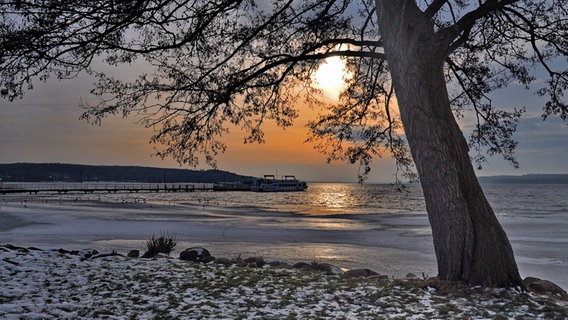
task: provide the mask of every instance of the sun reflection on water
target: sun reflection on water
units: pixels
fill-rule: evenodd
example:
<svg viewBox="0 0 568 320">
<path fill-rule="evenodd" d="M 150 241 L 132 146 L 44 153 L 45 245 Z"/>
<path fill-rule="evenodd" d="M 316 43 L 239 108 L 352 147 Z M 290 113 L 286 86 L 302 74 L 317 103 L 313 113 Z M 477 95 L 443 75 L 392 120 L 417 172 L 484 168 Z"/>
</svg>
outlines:
<svg viewBox="0 0 568 320">
<path fill-rule="evenodd" d="M 321 245 L 323 246 L 315 247 L 313 248 L 314 254 L 314 258 L 315 260 L 320 261 L 339 260 L 344 259 L 344 256 L 335 248 L 328 246 Z"/>
<path fill-rule="evenodd" d="M 317 193 L 312 193 L 310 199 L 310 203 L 312 207 L 320 209 L 324 213 L 343 213 L 363 206 L 368 203 L 369 197 L 370 195 L 365 192 L 361 192 L 361 186 L 357 185 L 341 184 L 328 184 L 320 186 L 320 187 Z"/>
<path fill-rule="evenodd" d="M 336 192 L 334 193 L 321 193 L 317 195 L 316 204 L 324 206 L 330 208 L 343 208 L 348 207 L 349 203 L 352 202 L 346 193 Z"/>
</svg>

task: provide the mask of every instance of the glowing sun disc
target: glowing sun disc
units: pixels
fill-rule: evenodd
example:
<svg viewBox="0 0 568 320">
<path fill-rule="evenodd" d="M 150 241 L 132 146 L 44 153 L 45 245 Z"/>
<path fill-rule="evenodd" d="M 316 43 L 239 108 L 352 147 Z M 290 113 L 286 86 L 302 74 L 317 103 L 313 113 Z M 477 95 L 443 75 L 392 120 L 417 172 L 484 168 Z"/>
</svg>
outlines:
<svg viewBox="0 0 568 320">
<path fill-rule="evenodd" d="M 338 57 L 330 57 L 325 60 L 314 74 L 314 79 L 317 87 L 324 91 L 325 94 L 336 99 L 341 89 L 346 85 L 344 79 L 346 72 L 345 63 Z"/>
</svg>

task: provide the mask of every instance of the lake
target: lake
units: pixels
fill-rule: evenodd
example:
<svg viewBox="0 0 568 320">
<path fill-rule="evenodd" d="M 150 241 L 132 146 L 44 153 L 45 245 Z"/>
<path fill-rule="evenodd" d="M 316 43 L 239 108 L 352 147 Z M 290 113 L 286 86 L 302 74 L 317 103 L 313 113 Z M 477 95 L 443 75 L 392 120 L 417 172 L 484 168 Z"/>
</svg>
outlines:
<svg viewBox="0 0 568 320">
<path fill-rule="evenodd" d="M 386 275 L 402 277 L 409 272 L 431 276 L 436 275 L 436 265 L 430 230 L 420 187 L 416 185 L 408 185 L 405 191 L 400 192 L 392 185 L 329 183 L 312 183 L 306 192 L 274 193 L 230 192 L 71 194 L 8 195 L 0 196 L 0 216 L 8 227 L 0 233 L 0 243 L 46 247 L 82 248 L 89 247 L 112 250 L 144 249 L 145 242 L 150 236 L 165 233 L 176 235 L 179 250 L 193 246 L 205 246 L 215 255 L 228 257 L 260 255 L 268 259 L 281 259 L 293 261 L 324 261 L 348 268 L 368 267 Z M 486 184 L 483 188 L 512 244 L 521 273 L 552 280 L 568 289 L 568 210 L 568 185 L 546 185 Z"/>
</svg>

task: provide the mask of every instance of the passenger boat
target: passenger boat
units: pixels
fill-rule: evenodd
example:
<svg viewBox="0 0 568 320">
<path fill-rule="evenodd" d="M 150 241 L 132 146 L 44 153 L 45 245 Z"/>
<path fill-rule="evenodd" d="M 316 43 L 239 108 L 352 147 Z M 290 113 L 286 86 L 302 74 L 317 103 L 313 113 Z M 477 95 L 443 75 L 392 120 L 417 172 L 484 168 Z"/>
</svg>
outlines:
<svg viewBox="0 0 568 320">
<path fill-rule="evenodd" d="M 295 191 L 305 191 L 308 187 L 306 182 L 298 180 L 294 175 L 288 175 L 284 176 L 284 179 L 278 179 L 273 175 L 264 175 L 264 178 L 260 179 L 256 179 L 251 187 L 251 191 L 264 192 L 272 192 Z"/>
</svg>

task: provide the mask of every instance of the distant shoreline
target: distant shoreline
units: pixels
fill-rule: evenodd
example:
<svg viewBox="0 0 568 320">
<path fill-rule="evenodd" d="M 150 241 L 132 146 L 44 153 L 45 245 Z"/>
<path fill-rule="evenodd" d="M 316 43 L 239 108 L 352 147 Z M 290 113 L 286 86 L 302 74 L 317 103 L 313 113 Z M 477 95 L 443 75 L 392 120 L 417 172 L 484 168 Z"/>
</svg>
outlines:
<svg viewBox="0 0 568 320">
<path fill-rule="evenodd" d="M 128 183 L 132 182 L 139 183 L 205 183 L 228 182 L 250 180 L 252 177 L 245 176 L 230 172 L 215 169 L 205 170 L 178 169 L 134 166 L 104 165 L 91 165 L 56 163 L 20 163 L 0 164 L 0 182 L 14 182 L 18 183 L 29 182 L 115 182 Z"/>
<path fill-rule="evenodd" d="M 241 175 L 237 173 L 219 170 L 199 170 L 133 166 L 107 165 L 91 165 L 56 163 L 0 163 L 0 189 L 2 183 L 45 182 L 97 182 L 140 183 L 207 183 L 244 181 L 253 179 L 253 177 Z M 521 175 L 506 175 L 478 176 L 479 182 L 486 184 L 568 184 L 568 174 L 536 174 L 532 173 Z M 392 182 L 383 181 L 381 182 L 366 182 L 370 184 L 392 184 Z M 331 183 L 320 181 L 308 181 L 312 183 Z M 356 183 L 354 182 L 336 182 L 340 183 Z"/>
<path fill-rule="evenodd" d="M 568 184 L 568 174 L 527 174 L 518 176 L 512 175 L 483 176 L 477 177 L 481 183 L 502 184 Z"/>
</svg>

